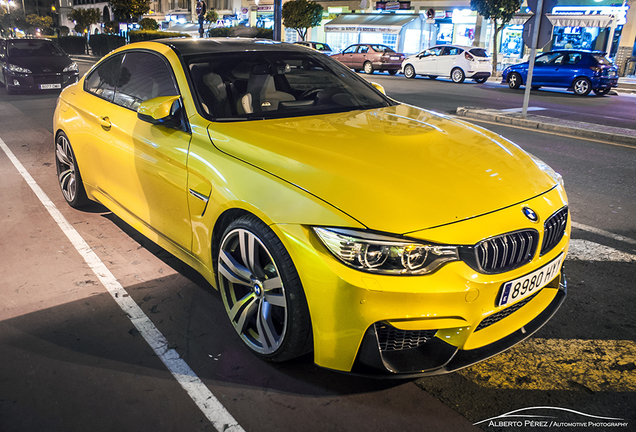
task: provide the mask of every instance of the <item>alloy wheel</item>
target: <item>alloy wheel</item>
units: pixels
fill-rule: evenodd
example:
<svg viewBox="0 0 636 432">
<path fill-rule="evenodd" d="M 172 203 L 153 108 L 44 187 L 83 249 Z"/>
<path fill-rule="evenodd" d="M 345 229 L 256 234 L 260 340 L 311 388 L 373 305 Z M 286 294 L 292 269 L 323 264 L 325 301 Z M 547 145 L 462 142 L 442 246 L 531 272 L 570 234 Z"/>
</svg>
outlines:
<svg viewBox="0 0 636 432">
<path fill-rule="evenodd" d="M 76 169 L 74 155 L 69 142 L 65 135 L 61 134 L 56 141 L 56 159 L 58 179 L 63 195 L 68 202 L 72 202 L 75 200 L 77 192 Z"/>
<path fill-rule="evenodd" d="M 252 232 L 242 228 L 237 228 L 227 233 L 222 241 L 219 252 L 218 264 L 220 289 L 226 311 L 236 331 L 249 348 L 262 355 L 274 354 L 281 346 L 285 338 L 288 324 L 288 312 L 284 285 L 278 268 L 270 252 L 261 240 Z"/>
</svg>

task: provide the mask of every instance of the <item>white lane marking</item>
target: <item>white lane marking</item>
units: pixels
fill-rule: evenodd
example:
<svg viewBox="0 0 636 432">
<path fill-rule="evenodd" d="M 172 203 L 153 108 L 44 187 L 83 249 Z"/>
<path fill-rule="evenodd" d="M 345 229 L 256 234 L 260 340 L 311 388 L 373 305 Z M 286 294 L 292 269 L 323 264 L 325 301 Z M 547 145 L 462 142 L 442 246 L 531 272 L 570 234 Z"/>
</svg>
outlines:
<svg viewBox="0 0 636 432">
<path fill-rule="evenodd" d="M 636 255 L 626 253 L 610 247 L 586 240 L 578 239 L 571 239 L 567 260 L 596 261 L 629 262 L 636 262 Z"/>
<path fill-rule="evenodd" d="M 574 228 L 590 232 L 607 237 L 611 238 L 615 240 L 636 245 L 636 240 L 626 237 L 619 235 L 603 230 L 575 222 L 573 221 L 571 225 Z"/>
<path fill-rule="evenodd" d="M 520 112 L 524 109 L 521 107 L 517 108 L 503 109 L 499 111 L 510 112 Z M 545 110 L 548 108 L 536 107 L 529 107 L 528 106 L 527 111 L 538 111 Z"/>
<path fill-rule="evenodd" d="M 111 295 L 115 301 L 127 315 L 133 324 L 191 398 L 219 432 L 231 431 L 236 432 L 245 432 L 231 415 L 175 350 L 170 348 L 167 340 L 130 296 L 123 287 L 76 230 L 69 223 L 0 137 L 0 146 L 52 217 Z"/>
</svg>

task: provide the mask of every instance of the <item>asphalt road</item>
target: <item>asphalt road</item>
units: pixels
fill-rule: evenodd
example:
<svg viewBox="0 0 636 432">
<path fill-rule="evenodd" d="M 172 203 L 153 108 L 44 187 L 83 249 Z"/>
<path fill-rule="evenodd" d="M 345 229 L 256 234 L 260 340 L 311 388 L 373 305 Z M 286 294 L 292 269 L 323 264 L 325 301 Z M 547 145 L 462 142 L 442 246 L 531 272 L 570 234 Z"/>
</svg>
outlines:
<svg viewBox="0 0 636 432">
<path fill-rule="evenodd" d="M 636 424 L 636 325 L 633 316 L 636 251 L 636 149 L 490 124 L 483 125 L 518 143 L 563 174 L 575 224 L 571 253 L 566 263 L 568 298 L 556 316 L 531 339 L 502 355 L 453 375 L 409 381 L 375 381 L 329 372 L 313 366 L 310 357 L 279 366 L 258 361 L 238 341 L 227 321 L 219 295 L 190 269 L 137 233 L 102 207 L 84 213 L 69 208 L 61 197 L 55 174 L 51 120 L 57 94 L 7 96 L 0 89 L 0 138 L 48 197 L 175 350 L 245 431 L 380 431 L 547 430 L 543 425 L 527 423 L 507 425 L 500 419 L 472 424 L 527 407 L 552 407 L 551 419 L 579 426 L 549 426 L 569 430 L 633 430 Z M 152 351 L 38 199 L 5 152 L 0 152 L 0 297 L 0 431 L 210 431 L 216 429 Z M 448 98 L 463 106 L 491 100 L 480 94 L 499 95 L 497 86 L 433 82 L 434 93 L 423 79 L 421 88 L 400 87 L 420 81 L 377 75 L 391 96 L 421 106 L 445 112 L 453 111 Z M 588 98 L 610 104 L 622 102 L 619 97 Z M 595 416 L 596 425 L 579 425 L 592 420 L 571 411 Z M 570 103 L 566 94 L 562 107 Z"/>
<path fill-rule="evenodd" d="M 449 80 L 439 78 L 434 80 L 418 76 L 414 79 L 407 79 L 402 75 L 391 76 L 385 73 L 376 73 L 372 75 L 359 74 L 364 78 L 382 84 L 390 96 L 397 100 L 427 109 L 450 114 L 454 114 L 457 107 L 467 106 L 505 110 L 521 109 L 523 105 L 524 89 L 512 90 L 496 81 L 490 80 L 483 84 L 477 84 L 470 79 L 461 84 L 456 84 Z M 529 110 L 533 113 L 557 118 L 631 129 L 636 129 L 636 94 L 612 94 L 601 97 L 592 95 L 584 97 L 577 96 L 564 89 L 548 88 L 530 91 Z"/>
</svg>

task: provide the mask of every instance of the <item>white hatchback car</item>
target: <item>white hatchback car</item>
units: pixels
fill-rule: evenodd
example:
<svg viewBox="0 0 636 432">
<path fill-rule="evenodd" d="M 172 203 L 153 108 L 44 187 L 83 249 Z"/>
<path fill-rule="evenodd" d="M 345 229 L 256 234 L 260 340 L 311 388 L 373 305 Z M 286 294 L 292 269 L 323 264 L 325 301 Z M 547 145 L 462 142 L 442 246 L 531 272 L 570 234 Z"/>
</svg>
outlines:
<svg viewBox="0 0 636 432">
<path fill-rule="evenodd" d="M 461 83 L 467 78 L 472 79 L 478 83 L 483 83 L 490 77 L 492 70 L 491 60 L 484 48 L 454 45 L 438 45 L 405 59 L 402 64 L 402 71 L 407 79 L 413 78 L 417 75 L 426 75 L 433 80 L 439 76 L 450 77 L 454 83 Z"/>
</svg>

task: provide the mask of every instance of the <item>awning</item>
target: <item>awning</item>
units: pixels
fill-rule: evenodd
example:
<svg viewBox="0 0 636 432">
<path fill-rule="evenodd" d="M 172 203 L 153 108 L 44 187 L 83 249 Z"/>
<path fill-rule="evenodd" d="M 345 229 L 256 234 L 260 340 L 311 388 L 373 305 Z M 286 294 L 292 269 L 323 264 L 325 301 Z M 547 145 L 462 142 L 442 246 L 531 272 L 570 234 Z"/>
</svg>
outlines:
<svg viewBox="0 0 636 432">
<path fill-rule="evenodd" d="M 610 26 L 614 16 L 595 14 L 596 15 L 584 14 L 546 14 L 547 17 L 555 27 L 596 27 L 605 28 Z"/>
<path fill-rule="evenodd" d="M 528 19 L 530 19 L 535 14 L 531 13 L 529 14 L 515 14 L 513 17 L 507 24 L 512 25 L 524 25 Z"/>
<path fill-rule="evenodd" d="M 343 32 L 348 33 L 369 32 L 376 33 L 399 34 L 403 26 L 415 20 L 420 18 L 420 14 L 359 14 L 342 14 L 332 20 L 324 26 L 326 32 Z"/>
</svg>

